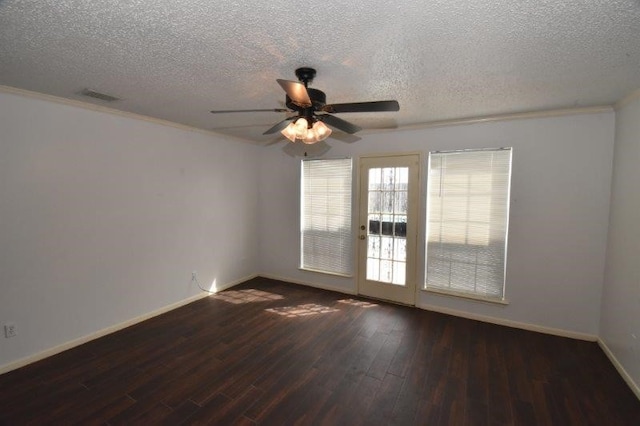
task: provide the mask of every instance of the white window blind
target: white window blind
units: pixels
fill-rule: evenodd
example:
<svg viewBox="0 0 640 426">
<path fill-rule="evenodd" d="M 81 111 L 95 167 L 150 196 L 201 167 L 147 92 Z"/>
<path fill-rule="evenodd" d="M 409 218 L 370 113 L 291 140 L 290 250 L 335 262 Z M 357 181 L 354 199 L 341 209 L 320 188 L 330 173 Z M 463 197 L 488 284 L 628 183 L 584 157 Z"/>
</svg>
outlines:
<svg viewBox="0 0 640 426">
<path fill-rule="evenodd" d="M 323 159 L 321 160 L 302 160 L 301 185 L 301 268 L 323 272 L 344 275 L 353 275 L 353 239 L 351 226 L 352 220 L 352 159 Z"/>
<path fill-rule="evenodd" d="M 504 299 L 504 289 L 511 165 L 511 148 L 487 150 L 430 153 L 427 202 L 426 288 L 453 292 L 493 299 Z"/>
</svg>

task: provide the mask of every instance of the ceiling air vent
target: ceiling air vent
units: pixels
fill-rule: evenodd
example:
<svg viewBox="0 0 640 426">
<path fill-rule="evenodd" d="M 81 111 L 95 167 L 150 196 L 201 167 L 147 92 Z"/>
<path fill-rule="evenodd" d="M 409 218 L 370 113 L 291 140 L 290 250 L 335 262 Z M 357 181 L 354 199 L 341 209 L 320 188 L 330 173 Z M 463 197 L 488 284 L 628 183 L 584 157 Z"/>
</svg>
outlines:
<svg viewBox="0 0 640 426">
<path fill-rule="evenodd" d="M 120 100 L 121 99 L 107 94 L 102 93 L 89 89 L 83 89 L 80 93 L 81 95 L 94 98 L 97 99 L 108 102 L 111 102 Z"/>
</svg>

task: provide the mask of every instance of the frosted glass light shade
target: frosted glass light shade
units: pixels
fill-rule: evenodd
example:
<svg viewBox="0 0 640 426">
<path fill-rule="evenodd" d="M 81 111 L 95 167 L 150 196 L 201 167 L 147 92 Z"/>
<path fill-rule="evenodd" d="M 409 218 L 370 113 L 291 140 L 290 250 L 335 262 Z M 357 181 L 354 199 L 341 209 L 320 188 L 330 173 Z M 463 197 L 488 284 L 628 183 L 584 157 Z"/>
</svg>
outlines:
<svg viewBox="0 0 640 426">
<path fill-rule="evenodd" d="M 296 138 L 296 134 L 294 128 L 294 124 L 292 121 L 285 129 L 281 131 L 282 135 L 284 136 L 292 142 L 295 142 Z"/>
<path fill-rule="evenodd" d="M 308 121 L 304 118 L 300 118 L 297 120 L 289 124 L 285 129 L 281 131 L 282 135 L 284 136 L 292 142 L 299 140 L 306 144 L 313 144 L 323 140 L 330 136 L 332 130 L 319 120 L 314 121 L 312 126 L 310 128 Z"/>
<path fill-rule="evenodd" d="M 306 119 L 302 118 L 301 118 L 297 120 L 296 121 L 294 125 L 294 129 L 296 136 L 296 138 L 301 139 L 302 139 L 306 136 L 308 128 L 308 123 Z"/>
<path fill-rule="evenodd" d="M 321 121 L 316 121 L 313 126 L 313 128 L 317 134 L 319 138 L 318 141 L 324 140 L 325 139 L 331 135 L 332 131 L 329 127 L 328 127 Z"/>
</svg>

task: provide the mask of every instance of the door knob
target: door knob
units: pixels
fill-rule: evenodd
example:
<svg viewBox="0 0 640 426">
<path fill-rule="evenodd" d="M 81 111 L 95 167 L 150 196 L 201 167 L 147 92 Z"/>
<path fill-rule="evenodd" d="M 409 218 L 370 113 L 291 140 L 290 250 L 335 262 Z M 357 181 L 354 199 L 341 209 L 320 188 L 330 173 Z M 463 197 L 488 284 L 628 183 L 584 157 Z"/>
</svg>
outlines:
<svg viewBox="0 0 640 426">
<path fill-rule="evenodd" d="M 360 235 L 359 239 L 361 240 L 365 240 L 366 238 L 366 236 L 364 235 Z"/>
</svg>

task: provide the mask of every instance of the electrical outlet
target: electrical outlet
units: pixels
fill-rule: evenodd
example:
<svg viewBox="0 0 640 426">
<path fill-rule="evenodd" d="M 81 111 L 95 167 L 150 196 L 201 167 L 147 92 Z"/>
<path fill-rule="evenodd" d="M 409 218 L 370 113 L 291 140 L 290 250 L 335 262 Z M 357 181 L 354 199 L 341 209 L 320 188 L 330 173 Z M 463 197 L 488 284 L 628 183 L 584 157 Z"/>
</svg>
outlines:
<svg viewBox="0 0 640 426">
<path fill-rule="evenodd" d="M 194 270 L 192 273 L 192 280 L 196 280 L 197 278 L 197 271 Z"/>
<path fill-rule="evenodd" d="M 4 325 L 5 337 L 5 338 L 9 338 L 14 337 L 17 335 L 17 329 L 15 324 L 13 323 L 7 323 Z"/>
</svg>

